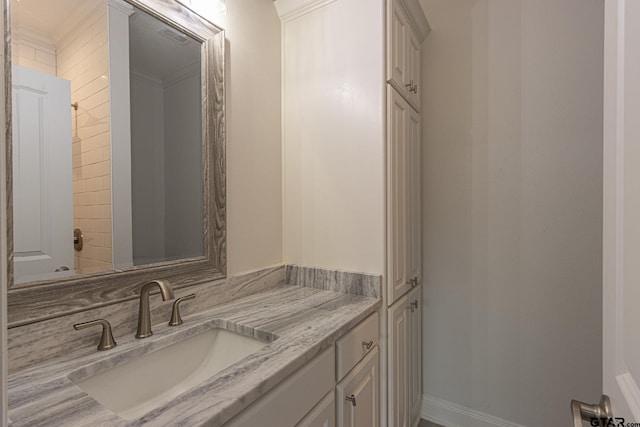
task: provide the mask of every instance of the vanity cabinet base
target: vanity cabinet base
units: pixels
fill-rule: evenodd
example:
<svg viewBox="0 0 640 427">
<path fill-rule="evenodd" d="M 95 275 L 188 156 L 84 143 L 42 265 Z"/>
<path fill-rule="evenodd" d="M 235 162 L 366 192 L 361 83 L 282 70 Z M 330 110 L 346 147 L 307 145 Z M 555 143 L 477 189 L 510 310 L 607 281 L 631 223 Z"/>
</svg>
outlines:
<svg viewBox="0 0 640 427">
<path fill-rule="evenodd" d="M 335 369 L 335 348 L 331 346 L 260 399 L 243 412 L 224 425 L 228 427 L 283 426 L 294 426 L 304 418 L 324 397 L 327 393 L 332 392 L 335 384 L 332 373 Z M 300 424 L 312 426 L 316 424 Z"/>
</svg>

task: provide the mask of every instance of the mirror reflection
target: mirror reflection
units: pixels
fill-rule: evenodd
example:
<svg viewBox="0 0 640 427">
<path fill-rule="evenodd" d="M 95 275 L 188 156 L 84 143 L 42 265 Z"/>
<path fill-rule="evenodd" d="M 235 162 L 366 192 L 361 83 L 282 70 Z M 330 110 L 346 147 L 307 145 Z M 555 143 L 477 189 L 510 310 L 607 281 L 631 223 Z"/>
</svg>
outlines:
<svg viewBox="0 0 640 427">
<path fill-rule="evenodd" d="M 13 113 L 14 249 L 15 282 L 20 283 L 130 268 L 134 266 L 203 256 L 203 163 L 201 81 L 201 46 L 199 42 L 153 16 L 121 0 L 11 0 Z"/>
</svg>

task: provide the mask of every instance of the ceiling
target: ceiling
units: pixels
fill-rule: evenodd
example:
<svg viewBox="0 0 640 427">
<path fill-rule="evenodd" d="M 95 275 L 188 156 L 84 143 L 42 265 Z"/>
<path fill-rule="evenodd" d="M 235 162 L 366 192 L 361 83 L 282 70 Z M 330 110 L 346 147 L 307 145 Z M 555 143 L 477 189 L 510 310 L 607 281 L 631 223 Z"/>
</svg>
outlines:
<svg viewBox="0 0 640 427">
<path fill-rule="evenodd" d="M 11 0 L 11 6 L 12 28 L 22 28 L 42 34 L 52 40 L 56 38 L 55 35 L 64 32 L 64 25 L 73 25 L 67 22 L 71 16 L 76 16 L 80 10 L 87 11 L 87 12 L 101 3 L 105 3 L 106 0 Z"/>
<path fill-rule="evenodd" d="M 200 71 L 200 43 L 180 33 L 165 23 L 134 7 L 135 11 L 130 18 L 130 53 L 131 69 L 160 80 L 165 80 L 189 68 Z M 11 0 L 12 26 L 14 30 L 25 30 L 45 36 L 53 44 L 72 29 L 78 19 L 86 19 L 87 14 L 102 4 L 106 8 L 106 0 Z"/>
<path fill-rule="evenodd" d="M 200 70 L 201 43 L 177 31 L 167 24 L 136 8 L 135 12 L 130 18 L 130 61 L 131 69 L 164 81 L 187 68 L 195 68 L 196 72 Z"/>
</svg>

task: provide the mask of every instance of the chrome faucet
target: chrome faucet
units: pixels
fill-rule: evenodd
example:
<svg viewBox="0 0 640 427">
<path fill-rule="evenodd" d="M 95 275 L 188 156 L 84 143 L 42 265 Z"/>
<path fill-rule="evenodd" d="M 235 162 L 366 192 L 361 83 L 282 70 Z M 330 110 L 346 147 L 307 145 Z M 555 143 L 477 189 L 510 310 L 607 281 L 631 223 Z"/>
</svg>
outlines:
<svg viewBox="0 0 640 427">
<path fill-rule="evenodd" d="M 135 336 L 137 338 L 144 338 L 152 335 L 150 310 L 149 301 L 149 295 L 152 288 L 158 286 L 161 292 L 163 301 L 171 300 L 174 299 L 174 293 L 168 281 L 164 280 L 153 280 L 144 284 L 141 289 L 140 292 L 139 315 L 138 320 L 137 332 Z"/>
</svg>

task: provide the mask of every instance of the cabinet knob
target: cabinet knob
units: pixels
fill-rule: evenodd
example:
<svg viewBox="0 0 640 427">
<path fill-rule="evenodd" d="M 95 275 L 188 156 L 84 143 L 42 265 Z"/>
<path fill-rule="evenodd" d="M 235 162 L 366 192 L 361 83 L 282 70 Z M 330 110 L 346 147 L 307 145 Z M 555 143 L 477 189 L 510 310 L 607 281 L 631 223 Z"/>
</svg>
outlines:
<svg viewBox="0 0 640 427">
<path fill-rule="evenodd" d="M 410 87 L 410 91 L 416 94 L 417 94 L 418 89 L 418 85 L 417 84 L 415 85 L 411 88 Z"/>
<path fill-rule="evenodd" d="M 355 395 L 352 394 L 351 396 L 347 396 L 346 395 L 345 400 L 351 402 L 352 406 L 355 407 L 356 405 L 356 399 Z"/>
<path fill-rule="evenodd" d="M 405 84 L 405 87 L 409 88 L 410 93 L 413 89 L 414 85 L 413 80 L 409 80 L 411 81 L 407 84 Z"/>
<path fill-rule="evenodd" d="M 370 350 L 372 347 L 374 343 L 374 341 L 372 340 L 368 341 L 363 341 L 362 344 L 365 348 L 366 346 L 366 350 Z"/>
</svg>

